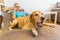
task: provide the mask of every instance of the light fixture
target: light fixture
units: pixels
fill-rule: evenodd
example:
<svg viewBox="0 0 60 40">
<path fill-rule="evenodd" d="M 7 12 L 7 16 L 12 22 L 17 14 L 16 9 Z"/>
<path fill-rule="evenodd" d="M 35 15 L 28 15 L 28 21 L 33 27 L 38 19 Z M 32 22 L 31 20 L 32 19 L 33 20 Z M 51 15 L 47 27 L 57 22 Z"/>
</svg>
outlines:
<svg viewBox="0 0 60 40">
<path fill-rule="evenodd" d="M 4 3 L 4 0 L 0 0 L 0 3 Z"/>
</svg>

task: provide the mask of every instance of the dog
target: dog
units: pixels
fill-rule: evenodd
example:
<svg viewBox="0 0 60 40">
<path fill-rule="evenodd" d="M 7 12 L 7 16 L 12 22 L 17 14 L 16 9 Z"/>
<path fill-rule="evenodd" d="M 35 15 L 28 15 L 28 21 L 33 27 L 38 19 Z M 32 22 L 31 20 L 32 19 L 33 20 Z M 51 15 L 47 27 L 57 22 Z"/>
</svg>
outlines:
<svg viewBox="0 0 60 40">
<path fill-rule="evenodd" d="M 30 15 L 26 17 L 22 17 L 14 19 L 11 23 L 10 21 L 10 25 L 9 30 L 12 30 L 12 26 L 13 27 L 17 24 L 18 24 L 18 28 L 21 30 L 31 30 L 34 35 L 37 36 L 38 34 L 37 30 L 36 29 L 40 27 L 41 28 L 43 24 L 45 18 L 44 17 L 42 12 L 38 10 L 34 11 L 30 14 Z M 49 24 L 48 26 L 50 26 Z M 47 24 L 46 23 L 46 25 L 47 25 Z"/>
</svg>

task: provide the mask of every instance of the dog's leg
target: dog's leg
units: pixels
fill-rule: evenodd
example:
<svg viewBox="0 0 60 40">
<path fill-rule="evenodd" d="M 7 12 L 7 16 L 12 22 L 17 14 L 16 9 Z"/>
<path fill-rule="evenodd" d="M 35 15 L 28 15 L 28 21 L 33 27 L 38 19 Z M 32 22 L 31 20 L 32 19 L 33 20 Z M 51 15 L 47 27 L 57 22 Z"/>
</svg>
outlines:
<svg viewBox="0 0 60 40">
<path fill-rule="evenodd" d="M 25 24 L 22 28 L 21 30 L 31 30 L 31 28 L 30 24 Z"/>
<path fill-rule="evenodd" d="M 10 25 L 9 30 L 13 30 Z"/>
<path fill-rule="evenodd" d="M 47 23 L 43 23 L 43 26 L 48 26 L 54 28 L 55 26 L 55 24 Z"/>
<path fill-rule="evenodd" d="M 38 33 L 35 28 L 32 28 L 32 33 L 33 33 L 35 37 L 36 35 L 37 37 Z"/>
<path fill-rule="evenodd" d="M 46 22 L 46 18 L 43 23 L 43 26 L 48 26 L 54 28 L 55 28 L 55 24 L 47 23 Z"/>
<path fill-rule="evenodd" d="M 10 22 L 10 25 L 9 30 L 12 30 L 12 26 L 13 27 L 17 24 L 17 20 L 13 20 L 13 22 Z"/>
</svg>

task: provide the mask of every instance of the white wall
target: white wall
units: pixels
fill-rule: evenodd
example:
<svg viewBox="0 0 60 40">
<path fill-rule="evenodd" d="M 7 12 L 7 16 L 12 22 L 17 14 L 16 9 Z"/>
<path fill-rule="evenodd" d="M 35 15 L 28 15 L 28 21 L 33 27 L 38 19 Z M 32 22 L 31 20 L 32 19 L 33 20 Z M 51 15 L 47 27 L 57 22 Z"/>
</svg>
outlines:
<svg viewBox="0 0 60 40">
<path fill-rule="evenodd" d="M 5 5 L 11 7 L 9 6 L 13 6 L 13 3 L 17 2 L 20 3 L 20 4 L 26 11 L 31 12 L 34 10 L 38 10 L 38 9 L 44 12 L 44 11 L 48 10 L 51 4 L 55 3 L 60 1 L 60 0 L 5 0 Z"/>
</svg>

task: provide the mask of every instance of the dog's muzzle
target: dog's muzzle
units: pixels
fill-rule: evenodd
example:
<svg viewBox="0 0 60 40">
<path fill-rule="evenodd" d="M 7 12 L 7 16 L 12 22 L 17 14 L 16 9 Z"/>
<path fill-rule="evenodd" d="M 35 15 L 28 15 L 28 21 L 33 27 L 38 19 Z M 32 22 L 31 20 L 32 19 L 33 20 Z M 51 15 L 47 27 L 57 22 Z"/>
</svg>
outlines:
<svg viewBox="0 0 60 40">
<path fill-rule="evenodd" d="M 42 16 L 40 22 L 37 22 L 37 26 L 39 27 L 43 27 L 42 26 L 43 23 L 45 18 L 43 17 Z"/>
</svg>

